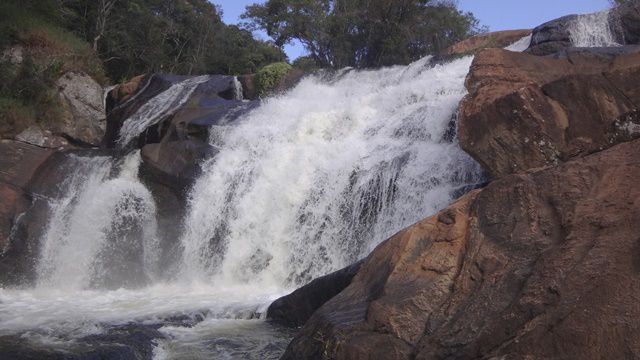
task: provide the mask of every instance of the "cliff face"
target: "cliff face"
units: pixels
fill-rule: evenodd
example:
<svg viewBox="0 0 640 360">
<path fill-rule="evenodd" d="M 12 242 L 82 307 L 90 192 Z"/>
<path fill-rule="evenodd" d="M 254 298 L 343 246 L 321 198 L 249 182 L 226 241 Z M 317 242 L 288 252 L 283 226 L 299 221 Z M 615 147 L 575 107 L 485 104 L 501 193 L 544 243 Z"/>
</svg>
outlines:
<svg viewBox="0 0 640 360">
<path fill-rule="evenodd" d="M 611 48 L 579 49 L 558 48 L 553 56 L 542 57 L 488 48 L 477 53 L 466 84 L 470 94 L 460 103 L 458 123 L 460 145 L 486 168 L 494 180 L 485 188 L 471 192 L 437 214 L 412 225 L 381 244 L 364 261 L 353 279 L 336 295 L 315 311 L 289 346 L 283 359 L 491 359 L 640 358 L 640 326 L 636 320 L 640 312 L 640 235 L 640 191 L 636 185 L 640 172 L 639 59 L 637 46 Z M 271 316 L 280 322 L 286 297 Z"/>
<path fill-rule="evenodd" d="M 467 79 L 467 87 L 470 93 L 460 104 L 458 127 L 460 143 L 464 150 L 474 157 L 494 177 L 538 167 L 557 164 L 573 157 L 600 151 L 618 143 L 640 137 L 640 115 L 637 110 L 640 92 L 640 46 L 598 49 L 573 49 L 565 50 L 553 57 L 541 57 L 498 49 L 483 50 L 477 54 Z"/>
</svg>

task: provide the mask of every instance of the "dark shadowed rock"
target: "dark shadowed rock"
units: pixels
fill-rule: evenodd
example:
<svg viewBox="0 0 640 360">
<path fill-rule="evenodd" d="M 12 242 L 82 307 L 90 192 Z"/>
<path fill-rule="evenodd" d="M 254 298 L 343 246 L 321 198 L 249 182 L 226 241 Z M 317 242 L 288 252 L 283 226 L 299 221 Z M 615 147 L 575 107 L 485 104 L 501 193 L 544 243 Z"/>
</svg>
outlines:
<svg viewBox="0 0 640 360">
<path fill-rule="evenodd" d="M 217 153 L 217 149 L 206 143 L 198 141 L 171 141 L 166 143 L 148 144 L 143 147 L 141 152 L 144 176 L 150 180 L 164 185 L 174 189 L 177 193 L 181 193 L 187 189 L 201 172 L 200 163 L 205 159 L 211 157 Z"/>
<path fill-rule="evenodd" d="M 545 23 L 534 28 L 532 32 L 532 39 L 529 47 L 526 52 L 536 55 L 546 55 L 555 53 L 561 50 L 572 46 L 570 30 L 571 23 L 577 21 L 579 15 L 568 15 Z"/>
<path fill-rule="evenodd" d="M 102 142 L 102 146 L 108 148 L 114 148 L 119 137 L 120 133 L 120 129 L 125 120 L 135 113 L 138 109 L 151 99 L 169 88 L 172 84 L 171 80 L 155 74 L 150 75 L 143 75 L 133 78 L 128 82 L 117 86 L 110 91 L 106 97 L 106 128 L 105 135 Z"/>
<path fill-rule="evenodd" d="M 346 288 L 351 282 L 353 278 L 360 268 L 362 260 L 343 269 L 314 280 L 310 283 L 296 290 L 292 293 L 276 300 L 269 307 L 267 313 L 267 318 L 279 324 L 291 327 L 295 327 L 302 326 L 318 308 Z"/>
<path fill-rule="evenodd" d="M 636 0 L 628 1 L 612 10 L 610 19 L 612 30 L 619 44 L 636 44 L 640 43 L 640 1 Z"/>
<path fill-rule="evenodd" d="M 47 159 L 52 155 L 52 151 L 21 142 L 6 140 L 0 140 L 0 187 L 0 235 L 0 283 L 18 281 L 16 269 L 22 267 L 21 258 L 16 258 L 15 254 L 23 252 L 25 245 L 18 240 L 20 236 L 18 223 L 31 206 L 33 196 L 28 186 L 38 170 Z"/>
<path fill-rule="evenodd" d="M 640 114 L 638 110 L 640 99 L 640 47 L 631 46 L 618 48 L 582 49 L 571 49 L 553 57 L 542 57 L 490 48 L 479 52 L 475 58 L 466 82 L 470 94 L 461 101 L 459 111 L 458 136 L 462 148 L 471 155 L 494 177 L 538 167 L 553 165 L 571 158 L 595 152 L 640 136 Z"/>
<path fill-rule="evenodd" d="M 609 359 L 636 358 L 640 356 L 640 309 L 637 305 L 640 298 L 640 222 L 640 188 L 636 185 L 640 172 L 640 140 L 635 140 L 555 167 L 501 178 L 482 190 L 469 193 L 441 212 L 402 231 L 380 245 L 366 260 L 348 287 L 317 310 L 290 345 L 283 359 Z"/>
<path fill-rule="evenodd" d="M 549 55 L 570 47 L 575 46 L 572 41 L 571 31 L 577 22 L 586 17 L 598 16 L 600 14 L 607 17 L 608 29 L 616 42 L 621 45 L 632 45 L 640 43 L 640 1 L 636 0 L 632 0 L 613 8 L 610 12 L 581 15 L 569 15 L 545 23 L 533 29 L 530 47 L 525 51 L 534 55 Z"/>
</svg>

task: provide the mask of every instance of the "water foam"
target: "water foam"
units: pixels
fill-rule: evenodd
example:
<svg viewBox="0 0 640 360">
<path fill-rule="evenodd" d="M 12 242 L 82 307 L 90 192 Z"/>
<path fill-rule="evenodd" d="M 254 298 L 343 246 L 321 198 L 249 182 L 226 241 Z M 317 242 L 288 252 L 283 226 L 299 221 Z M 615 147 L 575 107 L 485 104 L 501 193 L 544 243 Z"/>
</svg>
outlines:
<svg viewBox="0 0 640 360">
<path fill-rule="evenodd" d="M 295 286 L 344 266 L 365 255 L 378 243 L 402 228 L 432 213 L 450 201 L 453 190 L 480 181 L 480 169 L 455 143 L 445 139 L 458 102 L 467 93 L 463 83 L 473 57 L 465 57 L 449 64 L 427 67 L 428 57 L 406 67 L 394 67 L 371 71 L 349 71 L 328 80 L 320 76 L 309 77 L 284 96 L 269 99 L 226 135 L 219 154 L 204 166 L 204 175 L 197 181 L 191 194 L 190 209 L 182 242 L 184 249 L 181 274 L 188 279 L 199 279 L 220 284 L 267 284 L 284 287 Z"/>
<path fill-rule="evenodd" d="M 568 28 L 573 46 L 580 47 L 600 47 L 619 46 L 614 37 L 609 21 L 610 10 L 606 10 L 600 12 L 589 14 L 582 14 L 577 16 L 570 24 Z"/>
<path fill-rule="evenodd" d="M 126 286 L 129 281 L 140 281 L 153 275 L 152 269 L 157 266 L 158 250 L 156 233 L 155 204 L 151 194 L 137 179 L 140 155 L 138 150 L 126 157 L 118 170 L 118 175 L 112 178 L 111 174 L 114 165 L 112 159 L 107 157 L 84 158 L 72 156 L 70 160 L 75 172 L 68 180 L 66 196 L 51 204 L 51 216 L 47 230 L 42 240 L 41 258 L 38 264 L 38 284 L 43 287 L 73 289 L 79 290 L 92 286 L 108 285 L 112 287 Z"/>
</svg>

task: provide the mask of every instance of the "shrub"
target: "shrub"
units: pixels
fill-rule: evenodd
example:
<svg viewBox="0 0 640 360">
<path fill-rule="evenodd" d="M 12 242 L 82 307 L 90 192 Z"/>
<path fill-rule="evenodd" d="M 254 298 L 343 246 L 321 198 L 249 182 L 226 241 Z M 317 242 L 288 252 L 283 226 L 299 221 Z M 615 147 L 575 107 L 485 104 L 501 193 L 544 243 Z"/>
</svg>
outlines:
<svg viewBox="0 0 640 360">
<path fill-rule="evenodd" d="M 255 77 L 256 89 L 259 96 L 264 96 L 273 91 L 276 90 L 280 82 L 292 68 L 289 64 L 282 62 L 278 62 L 265 66 L 257 72 Z"/>
</svg>

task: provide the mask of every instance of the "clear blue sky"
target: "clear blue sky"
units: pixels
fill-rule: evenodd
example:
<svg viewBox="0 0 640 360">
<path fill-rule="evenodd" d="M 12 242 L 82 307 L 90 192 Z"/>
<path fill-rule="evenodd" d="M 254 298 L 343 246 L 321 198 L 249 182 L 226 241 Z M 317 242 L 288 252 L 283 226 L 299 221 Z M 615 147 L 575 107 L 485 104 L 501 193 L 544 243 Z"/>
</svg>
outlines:
<svg viewBox="0 0 640 360">
<path fill-rule="evenodd" d="M 459 0 L 459 7 L 463 10 L 473 12 L 483 25 L 489 26 L 492 31 L 511 29 L 531 28 L 554 18 L 574 13 L 584 13 L 598 11 L 609 7 L 608 0 Z M 262 1 L 254 0 L 212 0 L 212 2 L 221 6 L 223 10 L 225 23 L 234 24 L 239 23 L 239 16 L 247 5 Z M 285 50 L 291 60 L 304 54 L 304 50 L 300 44 L 286 46 Z M 266 39 L 266 35 L 262 34 L 255 35 Z"/>
</svg>

